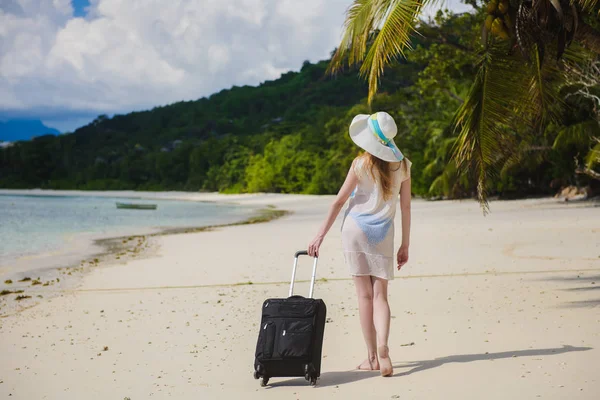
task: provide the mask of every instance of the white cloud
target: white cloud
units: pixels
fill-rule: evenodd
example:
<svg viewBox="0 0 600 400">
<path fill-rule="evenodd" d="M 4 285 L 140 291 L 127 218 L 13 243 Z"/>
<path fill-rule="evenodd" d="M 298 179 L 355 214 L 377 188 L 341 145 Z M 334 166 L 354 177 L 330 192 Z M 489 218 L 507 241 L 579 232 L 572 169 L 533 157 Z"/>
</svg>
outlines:
<svg viewBox="0 0 600 400">
<path fill-rule="evenodd" d="M 92 0 L 87 18 L 74 18 L 70 0 L 0 0 L 0 109 L 16 113 L 41 113 L 40 117 L 50 120 L 73 111 L 78 117 L 100 113 L 124 112 L 182 100 L 195 99 L 234 85 L 254 84 L 278 77 L 282 72 L 299 69 L 305 59 L 315 61 L 326 58 L 338 43 L 346 10 L 352 0 Z"/>
<path fill-rule="evenodd" d="M 263 80 L 276 78 L 283 71 L 299 68 L 304 59 L 318 60 L 324 58 L 334 46 L 342 24 L 348 0 L 303 0 L 301 8 L 298 1 L 274 0 L 116 0 L 97 0 L 92 3 L 88 18 L 71 18 L 73 10 L 69 0 L 4 0 L 0 9 L 0 108 L 21 110 L 36 109 L 118 112 L 204 96 L 235 84 L 256 84 Z"/>
<path fill-rule="evenodd" d="M 211 45 L 208 49 L 207 56 L 208 60 L 209 71 L 212 73 L 216 73 L 226 67 L 230 60 L 230 53 L 229 48 L 223 45 L 217 45 Z"/>
</svg>

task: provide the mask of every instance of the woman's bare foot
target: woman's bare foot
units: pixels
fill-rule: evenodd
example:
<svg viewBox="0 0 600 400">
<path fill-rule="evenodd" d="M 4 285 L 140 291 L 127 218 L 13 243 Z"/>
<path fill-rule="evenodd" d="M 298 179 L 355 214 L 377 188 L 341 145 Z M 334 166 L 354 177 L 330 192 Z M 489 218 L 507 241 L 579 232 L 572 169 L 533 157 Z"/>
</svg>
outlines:
<svg viewBox="0 0 600 400">
<path fill-rule="evenodd" d="M 358 370 L 369 371 L 374 371 L 379 370 L 380 366 L 379 367 L 379 362 L 376 355 L 373 355 L 364 360 L 357 368 Z"/>
<path fill-rule="evenodd" d="M 388 346 L 379 346 L 378 350 L 381 367 L 380 370 L 382 377 L 388 377 L 393 375 L 393 368 L 389 354 L 389 350 Z"/>
</svg>

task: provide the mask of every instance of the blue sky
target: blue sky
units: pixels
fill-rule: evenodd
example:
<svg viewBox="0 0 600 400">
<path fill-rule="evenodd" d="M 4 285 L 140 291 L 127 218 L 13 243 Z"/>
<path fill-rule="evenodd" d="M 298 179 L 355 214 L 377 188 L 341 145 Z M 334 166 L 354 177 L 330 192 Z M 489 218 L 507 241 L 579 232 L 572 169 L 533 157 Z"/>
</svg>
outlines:
<svg viewBox="0 0 600 400">
<path fill-rule="evenodd" d="M 74 16 L 77 17 L 85 17 L 87 14 L 86 9 L 90 4 L 89 0 L 72 0 L 72 5 L 74 9 Z"/>
<path fill-rule="evenodd" d="M 194 100 L 233 86 L 254 85 L 273 79 L 290 70 L 299 70 L 305 60 L 315 62 L 328 58 L 332 50 L 338 45 L 346 11 L 352 0 L 30 0 L 0 0 L 0 115 L 0 120 L 15 119 L 40 119 L 48 126 L 67 132 L 88 123 L 101 114 L 122 114 L 177 102 Z M 458 13 L 472 8 L 457 0 L 442 0 L 439 4 Z"/>
</svg>

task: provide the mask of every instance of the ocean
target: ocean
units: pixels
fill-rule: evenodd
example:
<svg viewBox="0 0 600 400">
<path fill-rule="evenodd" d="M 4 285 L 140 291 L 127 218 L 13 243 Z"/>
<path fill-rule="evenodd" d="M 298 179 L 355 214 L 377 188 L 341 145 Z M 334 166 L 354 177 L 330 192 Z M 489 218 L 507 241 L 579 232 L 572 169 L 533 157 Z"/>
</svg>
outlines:
<svg viewBox="0 0 600 400">
<path fill-rule="evenodd" d="M 0 267 L 8 267 L 13 263 L 24 258 L 33 258 L 39 255 L 59 254 L 68 247 L 84 247 L 84 241 L 91 242 L 93 239 L 159 231 L 166 228 L 197 227 L 229 223 L 244 220 L 256 210 L 249 207 L 230 204 L 188 201 L 160 200 L 83 196 L 31 195 L 12 195 L 0 194 Z M 116 202 L 129 202 L 158 204 L 157 210 L 143 210 L 117 209 Z"/>
</svg>

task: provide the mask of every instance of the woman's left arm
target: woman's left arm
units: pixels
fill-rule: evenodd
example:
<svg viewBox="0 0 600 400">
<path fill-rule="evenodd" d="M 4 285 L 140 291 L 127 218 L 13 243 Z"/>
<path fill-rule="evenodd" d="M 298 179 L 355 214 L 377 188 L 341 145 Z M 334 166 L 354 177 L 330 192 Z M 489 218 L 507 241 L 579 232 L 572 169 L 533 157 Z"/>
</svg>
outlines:
<svg viewBox="0 0 600 400">
<path fill-rule="evenodd" d="M 319 249 L 324 238 L 333 224 L 339 213 L 359 181 L 354 171 L 354 163 L 353 163 L 341 188 L 337 195 L 336 199 L 330 207 L 326 218 L 313 241 L 308 245 L 308 252 L 310 256 L 319 256 Z"/>
<path fill-rule="evenodd" d="M 409 178 L 402 182 L 400 192 L 400 204 L 402 223 L 402 243 L 397 255 L 397 260 L 398 264 L 397 266 L 398 270 L 408 262 L 410 241 L 411 217 L 411 179 Z"/>
</svg>

